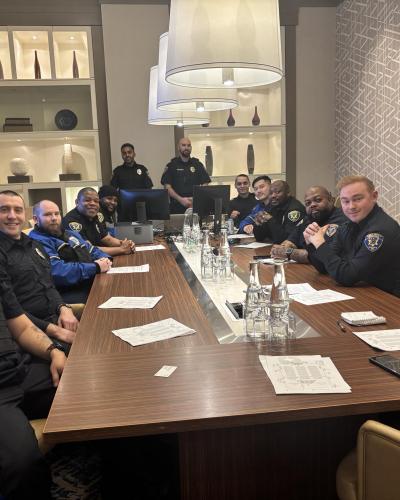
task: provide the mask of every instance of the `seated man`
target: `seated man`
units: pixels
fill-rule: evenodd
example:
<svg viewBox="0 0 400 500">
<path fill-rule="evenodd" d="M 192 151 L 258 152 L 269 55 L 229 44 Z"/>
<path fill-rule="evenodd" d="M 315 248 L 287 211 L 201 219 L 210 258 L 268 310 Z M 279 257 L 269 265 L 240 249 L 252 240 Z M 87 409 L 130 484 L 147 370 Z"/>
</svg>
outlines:
<svg viewBox="0 0 400 500">
<path fill-rule="evenodd" d="M 5 278 L 10 285 L 20 306 L 35 325 L 50 336 L 69 344 L 73 341 L 79 323 L 71 310 L 71 306 L 65 303 L 56 289 L 51 274 L 50 259 L 41 245 L 24 234 L 21 228 L 25 221 L 25 212 L 24 201 L 17 193 L 8 190 L 0 193 L 0 266 L 5 272 Z"/>
<path fill-rule="evenodd" d="M 248 215 L 249 215 L 254 207 L 257 203 L 254 193 L 250 193 L 249 189 L 250 187 L 250 180 L 247 174 L 239 174 L 235 180 L 235 187 L 238 193 L 238 196 L 230 200 L 228 210 L 228 216 L 234 220 L 235 227 L 239 227 L 240 222 Z"/>
<path fill-rule="evenodd" d="M 49 200 L 44 200 L 33 206 L 33 218 L 35 222 L 35 227 L 28 236 L 41 243 L 50 258 L 52 276 L 55 284 L 62 297 L 66 302 L 77 303 L 86 303 L 94 277 L 98 273 L 107 272 L 111 267 L 111 262 L 107 255 L 83 239 L 78 232 L 63 229 L 61 223 L 61 216 L 58 206 Z"/>
<path fill-rule="evenodd" d="M 28 419 L 47 417 L 53 397 L 66 361 L 64 353 L 56 348 L 49 338 L 31 323 L 24 313 L 7 282 L 7 275 L 0 269 L 0 439 L 0 491 L 6 498 L 15 499 L 33 498 L 46 500 L 51 498 L 50 492 L 51 478 L 49 467 L 39 449 L 37 440 Z"/>
<path fill-rule="evenodd" d="M 325 233 L 325 238 L 328 243 L 336 232 L 337 228 L 347 220 L 341 209 L 334 206 L 334 199 L 331 194 L 327 189 L 321 186 L 313 186 L 306 191 L 304 204 L 306 209 L 307 217 L 289 234 L 288 238 L 279 245 L 273 245 L 271 252 L 271 257 L 286 258 L 302 263 L 309 263 L 307 246 L 304 239 L 303 232 L 310 223 L 317 222 L 321 227 L 329 225 L 328 229 Z"/>
<path fill-rule="evenodd" d="M 310 261 L 321 272 L 326 272 L 340 284 L 350 286 L 362 281 L 400 297 L 400 261 L 398 257 L 400 245 L 400 225 L 382 210 L 377 204 L 378 194 L 371 180 L 363 176 L 346 176 L 338 182 L 338 189 L 343 211 L 348 221 L 339 227 L 331 243 L 327 245 L 324 236 L 327 228 L 321 228 L 318 223 L 314 222 L 307 227 L 304 233 L 305 242 L 316 249 L 314 253 L 310 254 Z"/>
<path fill-rule="evenodd" d="M 124 255 L 134 253 L 135 246 L 133 242 L 126 239 L 122 241 L 114 237 L 109 234 L 104 223 L 103 215 L 99 211 L 99 197 L 97 192 L 93 188 L 87 187 L 79 190 L 76 201 L 76 208 L 67 213 L 64 217 L 62 223 L 64 228 L 79 232 L 83 238 L 110 256 Z"/>
<path fill-rule="evenodd" d="M 99 197 L 99 202 L 100 208 L 99 212 L 103 215 L 105 224 L 108 232 L 113 236 L 115 236 L 115 225 L 117 221 L 118 192 L 118 190 L 114 187 L 109 185 L 105 185 L 100 188 L 98 193 Z"/>
<path fill-rule="evenodd" d="M 254 224 L 255 224 L 254 219 L 257 213 L 265 210 L 269 200 L 270 189 L 271 185 L 271 180 L 268 175 L 263 175 L 255 178 L 252 183 L 252 186 L 254 190 L 256 200 L 258 201 L 252 210 L 239 224 L 239 233 L 253 234 Z"/>
</svg>

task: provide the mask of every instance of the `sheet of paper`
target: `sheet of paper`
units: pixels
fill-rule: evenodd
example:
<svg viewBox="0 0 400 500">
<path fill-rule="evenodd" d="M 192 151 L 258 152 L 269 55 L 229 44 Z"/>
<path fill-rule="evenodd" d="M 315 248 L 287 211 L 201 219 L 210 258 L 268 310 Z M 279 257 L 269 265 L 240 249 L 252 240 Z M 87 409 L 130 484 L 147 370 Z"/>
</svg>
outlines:
<svg viewBox="0 0 400 500">
<path fill-rule="evenodd" d="M 114 267 L 110 269 L 107 273 L 108 274 L 115 274 L 136 273 L 140 273 L 149 272 L 149 264 L 143 264 L 145 265 L 137 266 L 132 266 Z"/>
<path fill-rule="evenodd" d="M 275 262 L 273 258 L 267 258 L 263 259 L 258 259 L 259 262 L 265 264 L 269 264 L 273 265 Z M 286 266 L 286 264 L 294 264 L 297 262 L 293 260 L 288 260 L 284 262 Z M 239 246 L 238 244 L 237 246 Z"/>
<path fill-rule="evenodd" d="M 254 242 L 247 244 L 242 244 L 236 245 L 236 248 L 242 248 L 255 249 L 272 246 L 272 243 Z"/>
<path fill-rule="evenodd" d="M 104 303 L 98 306 L 98 308 L 107 309 L 132 309 L 136 308 L 145 309 L 151 309 L 161 300 L 162 296 L 152 297 L 128 297 L 116 296 L 109 299 Z"/>
<path fill-rule="evenodd" d="M 160 377 L 164 377 L 166 378 L 170 376 L 177 368 L 178 367 L 174 366 L 164 365 L 161 369 L 156 372 L 154 376 Z"/>
<path fill-rule="evenodd" d="M 264 356 L 260 355 L 259 359 L 270 380 L 274 387 L 276 394 L 308 394 L 331 393 L 347 393 L 351 392 L 351 388 L 344 380 L 330 358 L 318 356 Z"/>
<path fill-rule="evenodd" d="M 116 330 L 112 330 L 114 334 L 131 345 L 136 346 L 173 338 L 175 337 L 189 335 L 195 333 L 195 331 L 177 321 L 171 318 L 136 327 L 125 328 Z"/>
<path fill-rule="evenodd" d="M 240 240 L 243 239 L 254 238 L 254 236 L 252 235 L 237 233 L 239 234 L 236 234 L 228 235 L 228 238 L 231 239 L 236 239 Z"/>
<path fill-rule="evenodd" d="M 295 298 L 294 295 L 305 293 L 309 293 L 316 292 L 316 290 L 308 283 L 301 283 L 297 284 L 287 284 L 288 291 L 289 295 L 293 298 Z M 266 288 L 271 289 L 272 285 L 267 285 Z"/>
<path fill-rule="evenodd" d="M 382 330 L 363 332 L 354 332 L 352 333 L 371 346 L 385 351 L 395 351 L 400 350 L 400 329 L 390 329 L 386 330 Z"/>
<path fill-rule="evenodd" d="M 331 290 L 327 289 L 306 293 L 301 293 L 297 294 L 293 297 L 296 301 L 306 305 L 313 305 L 326 303 L 345 300 L 354 299 L 354 297 Z"/>
<path fill-rule="evenodd" d="M 136 252 L 140 252 L 154 250 L 165 250 L 165 248 L 163 245 L 157 244 L 159 245 L 150 245 L 140 246 L 136 246 L 135 249 Z"/>
</svg>

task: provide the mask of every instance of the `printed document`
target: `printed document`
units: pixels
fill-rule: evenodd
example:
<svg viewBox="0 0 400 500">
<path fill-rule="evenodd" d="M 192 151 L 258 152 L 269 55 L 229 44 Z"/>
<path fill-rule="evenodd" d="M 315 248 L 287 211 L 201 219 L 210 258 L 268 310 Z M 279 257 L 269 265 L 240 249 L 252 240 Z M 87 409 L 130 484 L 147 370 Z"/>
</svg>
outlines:
<svg viewBox="0 0 400 500">
<path fill-rule="evenodd" d="M 249 244 L 242 244 L 236 245 L 236 248 L 241 248 L 256 249 L 265 247 L 272 246 L 272 243 L 253 242 Z"/>
<path fill-rule="evenodd" d="M 136 273 L 140 273 L 149 272 L 149 264 L 143 264 L 145 265 L 137 266 L 133 266 L 115 267 L 111 268 L 107 273 L 108 274 L 115 274 Z"/>
<path fill-rule="evenodd" d="M 140 246 L 136 246 L 135 249 L 136 252 L 140 252 L 154 250 L 165 250 L 165 248 L 163 245 L 157 244 L 159 245 L 152 245 Z"/>
<path fill-rule="evenodd" d="M 301 293 L 297 294 L 293 297 L 296 301 L 306 305 L 313 305 L 345 300 L 354 299 L 354 297 L 338 292 L 331 290 L 328 289 L 324 290 L 320 290 L 308 293 Z"/>
<path fill-rule="evenodd" d="M 151 309 L 161 300 L 162 296 L 154 297 L 126 297 L 119 296 L 115 297 L 112 297 L 102 304 L 98 306 L 98 308 L 107 309 L 133 309 L 137 308 L 142 309 Z"/>
<path fill-rule="evenodd" d="M 385 351 L 395 351 L 400 350 L 400 329 L 386 329 L 388 330 L 383 330 L 363 332 L 354 332 L 352 333 L 371 346 Z"/>
</svg>

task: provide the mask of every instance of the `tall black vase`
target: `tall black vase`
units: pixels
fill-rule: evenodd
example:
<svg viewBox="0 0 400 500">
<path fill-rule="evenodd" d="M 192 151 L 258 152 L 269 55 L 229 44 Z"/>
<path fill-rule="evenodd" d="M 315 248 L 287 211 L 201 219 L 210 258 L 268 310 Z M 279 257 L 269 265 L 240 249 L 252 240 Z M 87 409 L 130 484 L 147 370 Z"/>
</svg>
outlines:
<svg viewBox="0 0 400 500">
<path fill-rule="evenodd" d="M 206 146 L 205 155 L 205 164 L 206 170 L 209 176 L 211 177 L 213 172 L 213 158 L 212 147 L 208 145 Z"/>
<path fill-rule="evenodd" d="M 247 148 L 247 166 L 249 175 L 251 175 L 254 173 L 255 167 L 255 161 L 254 148 L 252 144 L 249 144 Z"/>
</svg>

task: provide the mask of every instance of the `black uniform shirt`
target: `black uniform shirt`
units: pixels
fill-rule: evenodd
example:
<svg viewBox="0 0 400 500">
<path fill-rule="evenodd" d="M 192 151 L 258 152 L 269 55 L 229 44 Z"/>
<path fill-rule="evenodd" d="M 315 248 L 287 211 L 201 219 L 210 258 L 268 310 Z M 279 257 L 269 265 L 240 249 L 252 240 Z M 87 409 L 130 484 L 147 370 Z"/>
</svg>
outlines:
<svg viewBox="0 0 400 500">
<path fill-rule="evenodd" d="M 165 185 L 168 184 L 182 197 L 193 197 L 193 186 L 205 184 L 211 182 L 211 180 L 202 163 L 196 158 L 191 158 L 185 163 L 180 157 L 176 157 L 169 162 L 166 167 L 161 179 L 161 184 Z M 186 210 L 181 204 L 174 199 L 170 198 L 170 207 L 171 213 L 182 213 Z"/>
<path fill-rule="evenodd" d="M 287 200 L 283 204 L 276 206 L 269 204 L 264 208 L 272 217 L 271 219 L 259 226 L 255 225 L 253 229 L 256 240 L 261 241 L 268 239 L 274 243 L 278 244 L 285 240 L 297 225 L 306 215 L 304 205 L 293 197 L 289 196 Z"/>
<path fill-rule="evenodd" d="M 13 291 L 18 302 L 24 311 L 36 326 L 45 331 L 50 322 L 56 322 L 58 317 L 57 310 L 60 304 L 64 302 L 55 287 L 52 279 L 50 259 L 40 243 L 31 239 L 22 232 L 20 240 L 15 240 L 0 232 L 0 267 L 5 270 L 4 281 Z"/>
<path fill-rule="evenodd" d="M 248 215 L 250 214 L 252 210 L 258 202 L 255 197 L 254 193 L 249 193 L 247 197 L 245 198 L 238 196 L 230 200 L 228 210 L 228 215 L 229 217 L 233 211 L 237 211 L 241 213 L 235 220 L 235 226 L 238 227 L 240 222 Z"/>
<path fill-rule="evenodd" d="M 104 220 L 103 214 L 100 211 L 93 220 L 80 213 L 76 207 L 65 215 L 62 222 L 64 229 L 68 229 L 79 232 L 85 240 L 89 241 L 93 246 L 102 246 L 104 245 L 101 240 L 108 235 L 108 232 Z"/>
<path fill-rule="evenodd" d="M 367 217 L 358 224 L 350 221 L 339 227 L 330 245 L 322 244 L 309 259 L 320 272 L 326 272 L 339 283 L 346 286 L 350 286 L 360 281 L 366 282 L 388 292 L 400 297 L 400 262 L 399 258 L 400 242 L 400 225 L 376 205 Z"/>
<path fill-rule="evenodd" d="M 148 173 L 148 169 L 146 167 L 135 162 L 132 166 L 125 164 L 118 166 L 114 169 L 111 181 L 111 185 L 118 189 L 149 189 L 153 187 L 152 181 Z"/>
</svg>

